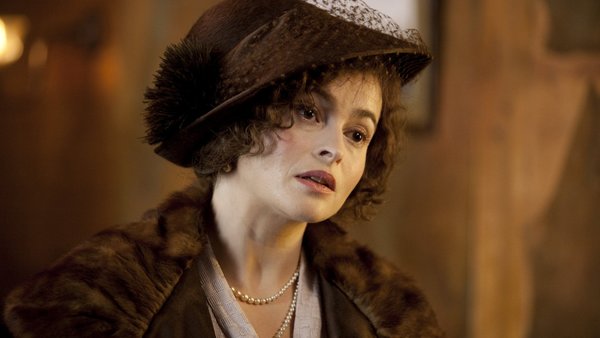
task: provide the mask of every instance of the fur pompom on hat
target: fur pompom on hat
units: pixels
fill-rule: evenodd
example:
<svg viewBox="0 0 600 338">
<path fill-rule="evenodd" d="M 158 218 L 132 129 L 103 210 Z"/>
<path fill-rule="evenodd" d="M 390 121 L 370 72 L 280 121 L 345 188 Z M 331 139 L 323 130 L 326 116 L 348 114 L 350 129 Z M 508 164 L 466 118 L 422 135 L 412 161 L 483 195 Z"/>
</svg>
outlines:
<svg viewBox="0 0 600 338">
<path fill-rule="evenodd" d="M 399 75 L 404 84 L 410 81 L 431 62 L 431 57 L 418 32 L 412 29 L 403 30 L 387 16 L 369 7 L 361 0 L 224 0 L 203 14 L 183 40 L 167 48 L 153 85 L 146 91 L 146 104 L 147 142 L 158 147 L 154 149 L 159 155 L 176 164 L 185 167 L 193 166 L 194 155 L 201 145 L 208 141 L 225 121 L 235 119 L 235 108 L 266 88 L 308 69 L 341 63 L 363 57 L 383 57 Z"/>
<path fill-rule="evenodd" d="M 148 102 L 148 113 L 146 117 L 147 124 L 151 126 L 146 137 L 150 144 L 160 143 L 192 123 L 198 116 L 200 112 L 212 110 L 216 93 L 216 85 L 218 81 L 218 60 L 213 56 L 209 47 L 190 39 L 184 39 L 177 45 L 169 46 L 164 54 L 164 60 L 155 80 L 154 87 L 148 89 L 145 96 Z"/>
</svg>

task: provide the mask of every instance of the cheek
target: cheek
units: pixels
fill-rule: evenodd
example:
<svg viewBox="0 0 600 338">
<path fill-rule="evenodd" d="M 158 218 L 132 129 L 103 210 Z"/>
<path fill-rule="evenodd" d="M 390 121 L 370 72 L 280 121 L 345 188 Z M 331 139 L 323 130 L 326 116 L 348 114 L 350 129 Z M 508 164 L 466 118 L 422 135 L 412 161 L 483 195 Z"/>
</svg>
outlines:
<svg viewBox="0 0 600 338">
<path fill-rule="evenodd" d="M 347 174 L 348 182 L 348 194 L 354 189 L 362 177 L 364 172 L 365 165 L 365 161 L 363 158 L 362 160 L 358 160 L 353 163 L 352 167 L 348 168 Z"/>
<path fill-rule="evenodd" d="M 278 156 L 283 159 L 288 158 L 300 158 L 299 156 L 306 153 L 310 149 L 310 145 L 306 142 L 307 138 L 303 136 L 299 133 L 292 127 L 291 129 L 287 129 L 280 131 L 276 137 L 273 145 L 274 153 Z"/>
<path fill-rule="evenodd" d="M 365 160 L 361 161 L 357 168 L 356 173 L 354 185 L 356 186 L 362 177 L 364 173 L 365 165 Z"/>
</svg>

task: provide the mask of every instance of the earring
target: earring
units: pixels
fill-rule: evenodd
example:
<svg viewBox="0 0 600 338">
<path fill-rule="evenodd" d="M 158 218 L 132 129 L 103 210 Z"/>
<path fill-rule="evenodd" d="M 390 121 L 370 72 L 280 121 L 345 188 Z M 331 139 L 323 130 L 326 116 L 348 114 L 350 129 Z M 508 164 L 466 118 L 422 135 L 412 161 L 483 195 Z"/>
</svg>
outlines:
<svg viewBox="0 0 600 338">
<path fill-rule="evenodd" d="M 222 171 L 225 173 L 230 173 L 232 171 L 232 167 L 231 164 L 228 164 L 224 167 L 223 167 Z"/>
</svg>

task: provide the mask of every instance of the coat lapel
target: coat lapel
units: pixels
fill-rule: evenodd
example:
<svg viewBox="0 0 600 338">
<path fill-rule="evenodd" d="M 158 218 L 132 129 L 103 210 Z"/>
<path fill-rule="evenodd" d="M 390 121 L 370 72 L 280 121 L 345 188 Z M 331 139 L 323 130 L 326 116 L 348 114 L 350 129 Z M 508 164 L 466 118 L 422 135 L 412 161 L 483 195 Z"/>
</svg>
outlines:
<svg viewBox="0 0 600 338">
<path fill-rule="evenodd" d="M 201 287 L 197 262 L 194 262 L 188 270 L 183 275 L 171 294 L 167 301 L 156 315 L 154 316 L 144 337 L 151 338 L 185 337 L 194 338 L 215 338 L 212 321 L 210 314 L 206 297 Z"/>
</svg>

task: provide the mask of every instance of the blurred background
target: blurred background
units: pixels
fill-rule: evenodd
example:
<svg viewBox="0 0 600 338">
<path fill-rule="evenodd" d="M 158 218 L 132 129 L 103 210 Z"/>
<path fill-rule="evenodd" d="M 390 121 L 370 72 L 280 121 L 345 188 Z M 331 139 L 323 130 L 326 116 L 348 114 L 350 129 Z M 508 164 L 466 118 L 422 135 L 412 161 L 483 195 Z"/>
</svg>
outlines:
<svg viewBox="0 0 600 338">
<path fill-rule="evenodd" d="M 600 2 L 596 0 L 484 0 L 420 1 L 429 4 L 418 11 L 419 21 L 436 53 L 435 65 L 426 76 L 420 94 L 427 101 L 413 112 L 420 120 L 413 122 L 407 147 L 391 179 L 386 203 L 374 221 L 349 230 L 411 275 L 423 286 L 449 338 L 600 337 L 600 72 Z M 197 17 L 217 0 L 61 0 L 51 1 L 0 1 L 0 277 L 0 300 L 10 289 L 45 267 L 83 239 L 108 226 L 131 221 L 192 180 L 193 173 L 176 168 L 153 154 L 151 147 L 143 144 L 142 96 L 166 46 L 182 38 Z M 394 4 L 394 0 L 371 1 L 374 7 Z"/>
</svg>

